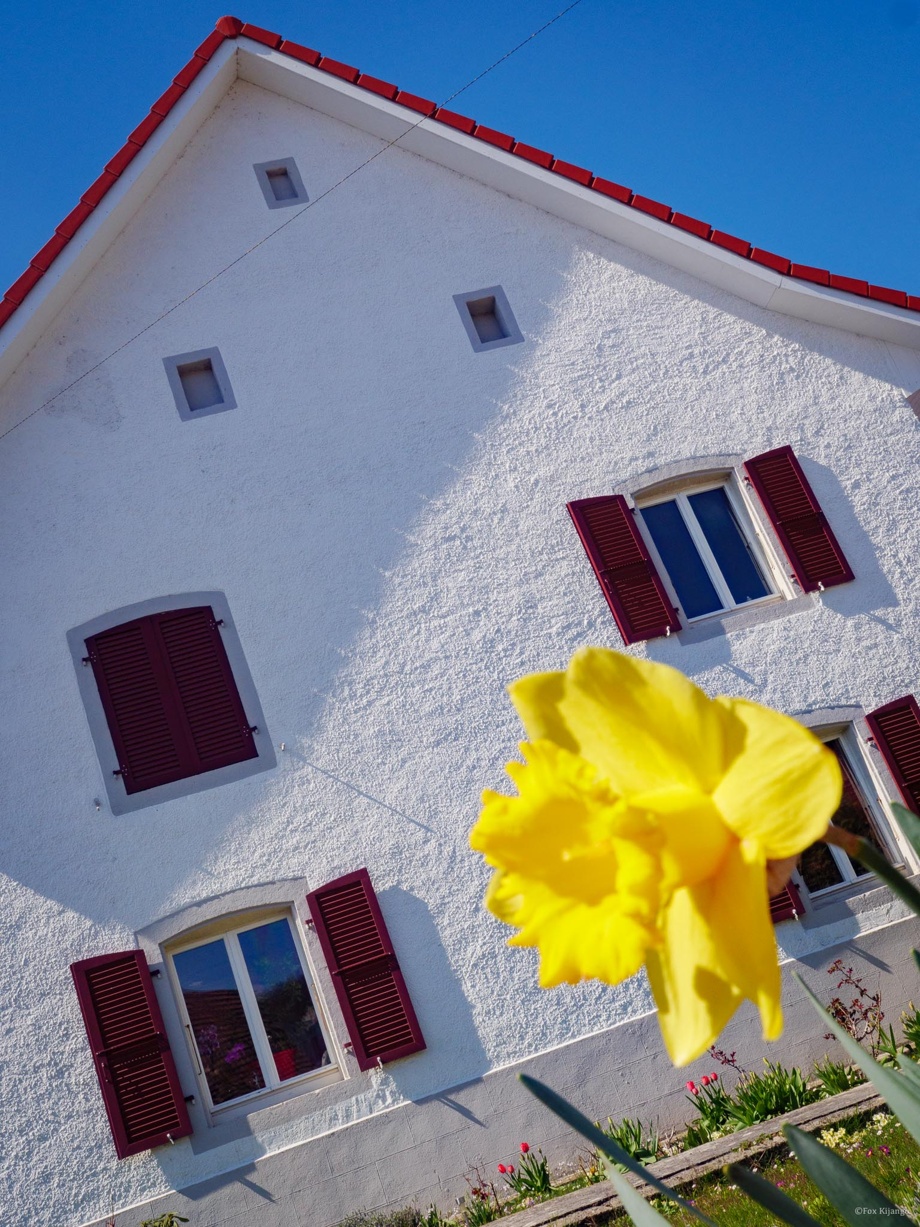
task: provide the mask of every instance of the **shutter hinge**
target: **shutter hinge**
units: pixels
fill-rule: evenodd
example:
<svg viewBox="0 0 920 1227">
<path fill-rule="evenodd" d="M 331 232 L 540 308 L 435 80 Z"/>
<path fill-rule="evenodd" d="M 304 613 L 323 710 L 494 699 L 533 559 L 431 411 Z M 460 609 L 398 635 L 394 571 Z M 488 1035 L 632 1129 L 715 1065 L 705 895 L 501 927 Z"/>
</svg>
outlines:
<svg viewBox="0 0 920 1227">
<path fill-rule="evenodd" d="M 85 668 L 91 664 L 91 656 L 83 656 L 82 659 L 82 664 Z"/>
<path fill-rule="evenodd" d="M 128 769 L 125 767 L 119 767 L 118 769 L 114 769 L 112 773 L 114 777 L 125 777 L 128 773 Z"/>
<path fill-rule="evenodd" d="M 162 974 L 160 968 L 153 968 L 148 966 L 149 974 L 154 978 L 159 978 Z"/>
<path fill-rule="evenodd" d="M 184 1095 L 184 1100 L 186 1103 L 193 1104 L 197 1102 L 195 1094 Z"/>
<path fill-rule="evenodd" d="M 315 921 L 311 918 L 304 920 L 305 926 L 312 929 L 315 929 Z"/>
<path fill-rule="evenodd" d="M 254 734 L 259 731 L 259 726 L 255 725 L 250 726 L 244 726 L 244 731 Z"/>
</svg>

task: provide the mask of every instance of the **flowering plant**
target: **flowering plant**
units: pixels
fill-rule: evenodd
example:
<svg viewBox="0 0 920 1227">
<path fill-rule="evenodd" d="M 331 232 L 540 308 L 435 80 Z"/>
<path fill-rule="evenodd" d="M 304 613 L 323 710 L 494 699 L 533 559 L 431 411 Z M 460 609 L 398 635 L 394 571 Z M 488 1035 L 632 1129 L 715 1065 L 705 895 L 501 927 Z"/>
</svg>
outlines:
<svg viewBox="0 0 920 1227">
<path fill-rule="evenodd" d="M 817 838 L 836 843 L 885 882 L 920 917 L 920 892 L 865 839 L 828 825 L 841 794 L 841 773 L 832 754 L 794 721 L 744 700 L 708 697 L 671 668 L 595 648 L 577 653 L 566 672 L 525 677 L 511 691 L 532 742 L 523 747 L 525 763 L 508 765 L 519 796 L 488 793 L 471 841 L 495 871 L 486 899 L 491 911 L 518 930 L 510 944 L 539 947 L 543 986 L 594 978 L 616 983 L 646 964 L 665 1042 L 676 1065 L 701 1055 L 744 997 L 757 1003 L 766 1039 L 780 1034 L 779 973 L 766 899 L 787 880 L 796 856 Z M 621 1166 L 710 1227 L 713 1222 L 690 1201 L 683 1199 L 562 1097 L 525 1074 L 523 1084 L 610 1160 L 607 1170 L 628 1216 L 643 1227 L 667 1222 L 616 1169 Z M 808 1175 L 847 1223 L 862 1223 L 860 1215 L 904 1213 L 830 1147 L 794 1126 L 784 1126 L 786 1141 Z M 894 1068 L 876 1061 L 802 985 L 849 1059 L 861 1067 L 915 1140 L 920 1141 L 920 1065 L 895 1049 L 889 1054 Z M 728 1175 L 748 1196 L 789 1227 L 815 1222 L 786 1194 L 750 1168 L 732 1163 Z M 920 817 L 898 804 L 891 809 L 915 853 L 920 854 Z M 700 1088 L 687 1084 L 696 1102 L 722 1092 L 711 1076 Z M 776 1085 L 790 1081 L 776 1067 L 758 1078 Z"/>
<path fill-rule="evenodd" d="M 516 1171 L 513 1164 L 498 1164 L 497 1170 L 504 1178 L 507 1185 L 520 1197 L 544 1196 L 553 1190 L 547 1161 L 541 1149 L 534 1153 L 527 1142 L 522 1142 L 520 1146 L 521 1154 L 520 1164 Z"/>
<path fill-rule="evenodd" d="M 601 648 L 577 651 L 565 673 L 531 674 L 509 689 L 530 739 L 521 747 L 525 762 L 507 765 L 519 795 L 511 797 L 488 791 L 470 842 L 495 870 L 486 898 L 488 908 L 517 931 L 508 944 L 540 949 L 540 982 L 545 988 L 590 978 L 618 984 L 646 965 L 664 1040 L 674 1063 L 683 1066 L 705 1052 L 745 997 L 758 1005 L 765 1039 L 776 1039 L 781 1032 L 780 975 L 767 898 L 783 886 L 799 853 L 824 834 L 841 797 L 842 779 L 835 756 L 795 720 L 746 700 L 726 697 L 711 699 L 675 669 Z"/>
</svg>

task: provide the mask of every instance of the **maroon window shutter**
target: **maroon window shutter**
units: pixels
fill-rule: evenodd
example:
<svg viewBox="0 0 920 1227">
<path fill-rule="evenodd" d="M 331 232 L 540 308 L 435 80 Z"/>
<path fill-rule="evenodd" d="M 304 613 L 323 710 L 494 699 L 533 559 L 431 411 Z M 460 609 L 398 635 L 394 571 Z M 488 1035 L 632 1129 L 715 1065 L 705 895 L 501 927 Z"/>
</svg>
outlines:
<svg viewBox="0 0 920 1227">
<path fill-rule="evenodd" d="M 255 757 L 257 753 L 220 636 L 219 627 L 210 607 L 198 607 L 142 617 L 87 639 L 88 658 L 94 672 L 126 790 L 129 794 Z"/>
<path fill-rule="evenodd" d="M 192 1129 L 146 961 L 142 951 L 134 950 L 84 960 L 70 966 L 118 1156 L 123 1158 L 191 1134 Z"/>
<path fill-rule="evenodd" d="M 804 909 L 800 895 L 795 885 L 790 881 L 781 891 L 769 898 L 769 903 L 771 919 L 774 925 L 784 920 L 796 918 L 804 913 Z"/>
<path fill-rule="evenodd" d="M 680 629 L 679 619 L 634 520 L 632 512 L 623 496 L 615 495 L 578 500 L 568 503 L 567 508 L 625 643 L 629 644 L 660 636 Z"/>
<path fill-rule="evenodd" d="M 867 722 L 878 748 L 896 781 L 905 803 L 914 813 L 920 814 L 920 709 L 914 695 L 906 695 L 879 708 L 867 715 Z"/>
<path fill-rule="evenodd" d="M 426 1046 L 366 868 L 337 879 L 308 894 L 307 901 L 359 1065 L 362 1070 L 423 1050 Z"/>
<path fill-rule="evenodd" d="M 852 581 L 854 575 L 834 535 L 791 447 L 783 446 L 746 461 L 744 467 L 771 521 L 803 592 L 810 592 Z"/>
</svg>

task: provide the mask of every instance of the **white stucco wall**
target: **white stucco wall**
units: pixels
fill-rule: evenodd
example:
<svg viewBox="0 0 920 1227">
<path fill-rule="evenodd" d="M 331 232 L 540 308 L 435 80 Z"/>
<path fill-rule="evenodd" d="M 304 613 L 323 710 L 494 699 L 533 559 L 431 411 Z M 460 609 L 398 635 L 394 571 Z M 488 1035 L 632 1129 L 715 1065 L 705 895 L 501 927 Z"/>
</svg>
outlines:
<svg viewBox="0 0 920 1227">
<path fill-rule="evenodd" d="M 769 313 L 394 148 L 130 344 L 0 443 L 0 511 L 4 532 L 4 849 L 0 867 L 0 1007 L 7 1065 L 3 1106 L 17 1126 L 5 1159 L 8 1197 L 32 1224 L 74 1224 L 235 1167 L 393 1104 L 432 1093 L 649 1010 L 644 983 L 538 992 L 531 953 L 505 950 L 503 929 L 479 907 L 487 873 L 465 844 L 483 786 L 499 787 L 520 732 L 502 688 L 523 672 L 561 666 L 582 643 L 621 644 L 563 505 L 680 458 L 794 446 L 858 577 L 796 615 L 687 647 L 677 637 L 648 644 L 649 655 L 682 668 L 709 691 L 747 695 L 790 712 L 855 703 L 868 709 L 916 687 L 917 421 L 902 397 L 911 362 L 877 342 Z M 67 968 L 73 960 L 134 945 L 139 929 L 198 900 L 257 883 L 294 876 L 314 886 L 364 863 L 371 870 L 429 1046 L 424 1054 L 352 1083 L 353 1098 L 313 1096 L 301 1117 L 197 1156 L 188 1142 L 116 1163 Z M 251 164 L 293 155 L 313 199 L 380 147 L 375 139 L 251 86 L 238 83 L 59 317 L 50 333 L 0 392 L 0 422 L 15 421 L 111 352 L 289 217 L 266 209 Z M 225 591 L 279 755 L 277 771 L 118 818 L 95 806 L 102 783 L 64 634 L 94 616 L 153 596 L 209 589 Z M 240 407 L 196 421 L 179 421 L 162 367 L 163 356 L 219 346 Z M 489 353 L 472 352 L 451 295 L 495 284 L 505 287 L 526 343 Z"/>
</svg>

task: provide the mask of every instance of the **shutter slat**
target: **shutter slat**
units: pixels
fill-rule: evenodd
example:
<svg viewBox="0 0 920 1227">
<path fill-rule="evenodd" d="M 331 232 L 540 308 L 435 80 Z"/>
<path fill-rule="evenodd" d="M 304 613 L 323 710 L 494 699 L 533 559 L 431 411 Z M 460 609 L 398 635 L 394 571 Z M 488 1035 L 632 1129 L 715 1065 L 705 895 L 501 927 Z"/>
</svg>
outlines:
<svg viewBox="0 0 920 1227">
<path fill-rule="evenodd" d="M 804 910 L 800 894 L 793 883 L 789 882 L 781 891 L 769 898 L 769 903 L 771 919 L 774 925 L 784 920 L 797 918 L 803 914 Z"/>
<path fill-rule="evenodd" d="M 204 771 L 257 757 L 257 752 L 236 687 L 214 615 L 209 606 L 157 615 L 157 626 L 178 698 L 198 760 L 198 771 Z"/>
<path fill-rule="evenodd" d="M 142 617 L 87 639 L 87 647 L 127 793 L 133 793 L 256 757 L 257 752 L 211 607 L 194 607 Z"/>
<path fill-rule="evenodd" d="M 623 496 L 616 495 L 572 501 L 567 508 L 625 643 L 630 644 L 681 629 L 679 619 Z"/>
<path fill-rule="evenodd" d="M 877 745 L 897 784 L 906 805 L 915 813 L 920 814 L 920 709 L 914 695 L 905 695 L 868 714 L 866 719 Z"/>
<path fill-rule="evenodd" d="M 327 884 L 307 896 L 307 901 L 330 972 L 359 1066 L 363 1070 L 423 1050 L 426 1046 L 367 871 L 362 869 Z"/>
<path fill-rule="evenodd" d="M 849 582 L 855 577 L 791 447 L 785 446 L 745 461 L 744 467 L 787 556 L 795 576 L 804 593 Z"/>
<path fill-rule="evenodd" d="M 118 1156 L 121 1159 L 192 1133 L 191 1125 L 144 955 L 139 949 L 85 960 L 70 966 Z"/>
</svg>

